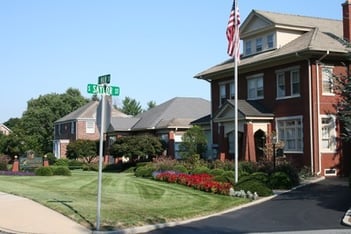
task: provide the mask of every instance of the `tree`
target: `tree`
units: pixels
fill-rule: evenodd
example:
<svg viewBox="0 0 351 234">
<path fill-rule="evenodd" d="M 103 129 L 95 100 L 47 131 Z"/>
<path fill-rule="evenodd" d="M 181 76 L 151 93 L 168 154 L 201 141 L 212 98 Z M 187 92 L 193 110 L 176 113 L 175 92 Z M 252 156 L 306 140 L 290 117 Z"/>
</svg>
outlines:
<svg viewBox="0 0 351 234">
<path fill-rule="evenodd" d="M 90 163 L 95 159 L 98 154 L 98 145 L 99 145 L 97 141 L 79 139 L 79 140 L 74 141 L 69 143 L 67 146 L 66 156 L 70 159 L 83 159 L 87 162 Z"/>
<path fill-rule="evenodd" d="M 125 98 L 122 102 L 123 105 L 121 111 L 126 114 L 129 115 L 135 116 L 142 112 L 143 111 L 141 106 L 139 101 L 138 103 L 135 99 L 131 99 L 130 97 L 125 97 Z"/>
<path fill-rule="evenodd" d="M 31 149 L 41 154 L 53 151 L 52 150 L 53 133 L 54 129 L 53 127 L 55 121 L 80 107 L 89 101 L 81 95 L 79 90 L 70 88 L 63 94 L 57 94 L 53 93 L 39 96 L 37 99 L 32 99 L 28 101 L 28 106 L 21 119 L 15 126 L 15 132 L 20 131 L 22 136 L 23 135 L 32 139 L 29 141 Z"/>
<path fill-rule="evenodd" d="M 150 101 L 147 103 L 148 109 L 146 110 L 149 110 L 156 106 L 156 102 L 154 101 Z"/>
<path fill-rule="evenodd" d="M 193 155 L 198 154 L 196 155 L 201 155 L 207 151 L 207 140 L 203 130 L 200 126 L 194 125 L 194 126 L 187 130 L 182 137 L 182 141 L 179 146 L 180 155 L 181 155 L 183 159 L 191 158 Z"/>
<path fill-rule="evenodd" d="M 347 142 L 351 142 L 351 94 L 350 96 L 351 90 L 351 77 L 347 76 L 334 76 L 334 82 L 333 84 L 334 92 L 339 95 L 340 98 L 336 106 L 338 116 L 342 125 L 343 125 L 342 130 L 342 139 Z"/>
<path fill-rule="evenodd" d="M 164 149 L 164 148 L 159 138 L 151 135 L 138 135 L 136 136 L 126 136 L 118 138 L 110 148 L 110 154 L 116 157 L 127 157 L 135 160 L 143 158 L 147 159 L 151 159 L 153 157 L 161 155 Z"/>
</svg>

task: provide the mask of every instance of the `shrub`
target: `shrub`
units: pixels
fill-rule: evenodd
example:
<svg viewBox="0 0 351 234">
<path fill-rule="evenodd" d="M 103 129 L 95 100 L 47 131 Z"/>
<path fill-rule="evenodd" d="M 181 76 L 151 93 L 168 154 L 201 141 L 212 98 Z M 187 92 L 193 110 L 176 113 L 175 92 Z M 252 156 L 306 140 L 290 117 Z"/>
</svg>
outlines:
<svg viewBox="0 0 351 234">
<path fill-rule="evenodd" d="M 67 159 L 58 159 L 54 164 L 54 166 L 69 166 L 69 160 Z"/>
<path fill-rule="evenodd" d="M 219 182 L 224 182 L 222 183 L 226 182 L 227 183 L 232 181 L 227 181 L 229 180 L 225 177 L 221 175 L 214 175 L 213 180 Z"/>
<path fill-rule="evenodd" d="M 290 164 L 285 163 L 285 164 L 278 165 L 276 168 L 276 171 L 284 172 L 289 178 L 291 182 L 291 186 L 295 186 L 299 185 L 300 181 L 299 174 L 298 175 L 298 170 Z"/>
<path fill-rule="evenodd" d="M 99 164 L 97 163 L 89 163 L 87 164 L 83 164 L 82 168 L 84 172 L 85 171 L 98 171 L 99 169 Z"/>
<path fill-rule="evenodd" d="M 251 162 L 244 161 L 240 162 L 238 166 L 239 174 L 251 174 L 257 171 L 256 163 L 252 162 Z"/>
<path fill-rule="evenodd" d="M 224 174 L 224 170 L 220 168 L 216 168 L 211 170 L 210 171 L 209 173 L 214 176 L 222 176 Z"/>
<path fill-rule="evenodd" d="M 263 172 L 256 172 L 252 173 L 249 177 L 249 178 L 258 180 L 259 181 L 267 185 L 269 184 L 269 175 L 267 173 Z"/>
<path fill-rule="evenodd" d="M 68 167 L 58 166 L 60 167 L 53 167 L 53 175 L 71 176 L 71 172 Z"/>
<path fill-rule="evenodd" d="M 270 176 L 270 183 L 269 183 L 271 188 L 274 189 L 290 189 L 293 185 L 293 183 L 290 178 L 285 172 L 279 171 L 274 173 Z"/>
<path fill-rule="evenodd" d="M 187 174 L 188 172 L 187 168 L 183 165 L 179 164 L 178 164 L 174 166 L 173 169 L 175 171 L 180 173 L 184 173 Z"/>
<path fill-rule="evenodd" d="M 49 163 L 49 165 L 54 165 L 57 160 L 56 158 L 52 152 L 48 152 L 50 153 L 46 153 L 47 159 Z"/>
<path fill-rule="evenodd" d="M 155 170 L 155 168 L 151 166 L 146 165 L 148 166 L 139 167 L 138 166 L 136 170 L 135 171 L 135 176 L 140 177 L 148 178 L 152 178 L 152 174 Z"/>
<path fill-rule="evenodd" d="M 210 169 L 204 166 L 199 166 L 195 168 L 194 168 L 192 172 L 190 173 L 195 174 L 208 174 L 210 173 Z"/>
<path fill-rule="evenodd" d="M 69 160 L 68 163 L 68 168 L 72 170 L 75 169 L 82 169 L 82 168 L 84 164 L 82 161 L 76 160 Z"/>
<path fill-rule="evenodd" d="M 231 183 L 232 184 L 236 183 L 235 182 L 234 173 L 234 171 L 225 171 L 222 176 L 225 178 L 226 178 L 227 182 Z"/>
<path fill-rule="evenodd" d="M 53 175 L 53 171 L 52 167 L 38 167 L 40 168 L 36 168 L 35 171 L 35 175 L 40 176 L 51 176 Z"/>
<path fill-rule="evenodd" d="M 0 155 L 0 171 L 6 171 L 8 170 L 7 165 L 8 165 L 8 161 L 6 156 L 2 155 L 1 157 Z"/>
<path fill-rule="evenodd" d="M 240 190 L 249 191 L 253 193 L 255 192 L 260 196 L 269 196 L 273 194 L 273 191 L 267 186 L 263 183 L 258 180 L 254 179 L 244 179 L 243 181 L 239 181 L 235 186 L 235 190 Z"/>
</svg>

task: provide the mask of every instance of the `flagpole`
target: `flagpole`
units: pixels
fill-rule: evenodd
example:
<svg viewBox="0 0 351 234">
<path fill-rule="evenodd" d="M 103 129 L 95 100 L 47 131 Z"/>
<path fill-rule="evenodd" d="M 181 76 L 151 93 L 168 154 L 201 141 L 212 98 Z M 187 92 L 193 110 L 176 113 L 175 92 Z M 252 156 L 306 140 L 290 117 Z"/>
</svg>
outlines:
<svg viewBox="0 0 351 234">
<path fill-rule="evenodd" d="M 238 56 L 236 55 L 240 54 L 240 51 L 237 51 L 241 48 L 239 46 L 235 46 L 234 51 L 234 93 L 235 91 L 234 110 L 235 114 L 234 119 L 234 138 L 235 146 L 234 144 L 235 153 L 234 151 L 235 163 L 235 183 L 239 182 L 238 181 L 238 67 Z M 240 39 L 235 37 L 238 35 L 239 28 L 237 28 L 235 34 L 236 34 L 233 38 L 233 40 L 238 40 Z M 235 14 L 237 14 L 238 1 L 234 0 L 235 2 Z M 237 26 L 237 17 L 235 17 L 235 26 Z"/>
</svg>

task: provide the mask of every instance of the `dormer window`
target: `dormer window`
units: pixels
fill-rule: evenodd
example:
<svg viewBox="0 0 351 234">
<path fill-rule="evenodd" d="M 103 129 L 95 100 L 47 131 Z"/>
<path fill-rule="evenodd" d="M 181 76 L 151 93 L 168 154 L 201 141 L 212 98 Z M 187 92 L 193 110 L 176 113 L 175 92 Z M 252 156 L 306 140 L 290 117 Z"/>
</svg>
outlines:
<svg viewBox="0 0 351 234">
<path fill-rule="evenodd" d="M 274 38 L 273 34 L 269 34 L 267 37 L 267 48 L 269 49 L 273 48 L 274 44 Z"/>
<path fill-rule="evenodd" d="M 245 42 L 245 55 L 249 55 L 252 54 L 252 41 L 250 40 L 246 41 Z"/>
<path fill-rule="evenodd" d="M 270 34 L 261 35 L 257 37 L 252 38 L 244 39 L 243 44 L 244 48 L 243 49 L 244 56 L 248 56 L 257 53 L 262 52 L 268 50 L 274 49 L 276 47 L 275 34 L 276 33 L 268 33 Z"/>
</svg>

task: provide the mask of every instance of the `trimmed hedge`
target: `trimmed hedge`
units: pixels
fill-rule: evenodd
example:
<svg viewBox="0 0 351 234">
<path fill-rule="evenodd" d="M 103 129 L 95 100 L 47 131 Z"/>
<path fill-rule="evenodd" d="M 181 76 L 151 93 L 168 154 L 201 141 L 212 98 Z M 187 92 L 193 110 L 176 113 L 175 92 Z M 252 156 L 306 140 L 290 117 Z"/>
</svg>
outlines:
<svg viewBox="0 0 351 234">
<path fill-rule="evenodd" d="M 235 190 L 240 190 L 249 191 L 253 193 L 255 192 L 260 196 L 269 196 L 273 194 L 273 192 L 270 188 L 260 181 L 256 179 L 252 179 L 248 178 L 241 181 L 240 181 L 234 186 Z"/>
<path fill-rule="evenodd" d="M 35 171 L 35 175 L 40 176 L 51 176 L 53 175 L 53 171 L 52 167 L 38 167 L 40 168 L 36 168 Z"/>
<path fill-rule="evenodd" d="M 58 167 L 53 167 L 53 175 L 71 176 L 71 172 L 68 167 L 60 166 Z"/>
</svg>

